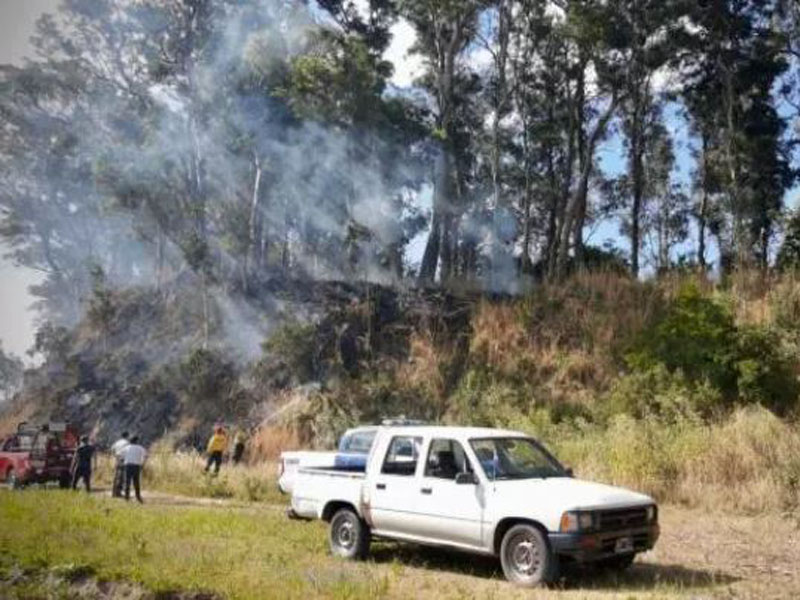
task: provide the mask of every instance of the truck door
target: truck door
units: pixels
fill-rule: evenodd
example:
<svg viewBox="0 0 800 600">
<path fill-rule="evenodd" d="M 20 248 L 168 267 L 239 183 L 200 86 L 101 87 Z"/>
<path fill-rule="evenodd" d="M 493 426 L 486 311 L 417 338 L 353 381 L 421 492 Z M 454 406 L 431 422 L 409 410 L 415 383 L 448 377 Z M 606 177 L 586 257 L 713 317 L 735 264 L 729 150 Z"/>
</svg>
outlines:
<svg viewBox="0 0 800 600">
<path fill-rule="evenodd" d="M 419 481 L 417 474 L 422 437 L 396 434 L 389 442 L 383 460 L 377 464 L 380 470 L 375 476 L 370 478 L 368 484 L 373 488 L 369 490 L 371 519 L 374 531 L 411 535 L 422 535 L 420 521 L 421 515 L 415 502 L 418 498 Z"/>
<path fill-rule="evenodd" d="M 432 537 L 445 542 L 482 547 L 482 522 L 484 510 L 484 491 L 462 446 L 457 440 L 433 438 L 428 447 L 423 472 L 414 502 L 423 514 L 422 523 L 428 537 Z M 472 481 L 462 475 L 460 484 L 455 481 L 459 474 L 472 475 Z"/>
</svg>

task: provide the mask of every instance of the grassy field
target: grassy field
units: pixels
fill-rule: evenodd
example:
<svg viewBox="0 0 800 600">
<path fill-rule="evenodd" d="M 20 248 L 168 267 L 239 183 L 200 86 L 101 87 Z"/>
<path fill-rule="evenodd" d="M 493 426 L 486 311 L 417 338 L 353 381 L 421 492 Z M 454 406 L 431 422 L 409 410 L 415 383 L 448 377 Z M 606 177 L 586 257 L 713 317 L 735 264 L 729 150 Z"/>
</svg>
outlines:
<svg viewBox="0 0 800 600">
<path fill-rule="evenodd" d="M 367 563 L 347 563 L 328 556 L 324 524 L 287 522 L 279 505 L 218 500 L 212 505 L 151 493 L 145 505 L 129 504 L 100 495 L 33 489 L 20 492 L 0 491 L 0 598 L 140 598 L 194 600 L 217 598 L 552 598 L 617 598 L 796 597 L 800 592 L 798 523 L 778 516 L 730 517 L 670 507 L 662 511 L 663 537 L 655 551 L 643 556 L 629 572 L 618 576 L 587 570 L 571 571 L 554 589 L 526 591 L 514 588 L 503 581 L 497 561 L 406 545 L 375 543 Z"/>
</svg>

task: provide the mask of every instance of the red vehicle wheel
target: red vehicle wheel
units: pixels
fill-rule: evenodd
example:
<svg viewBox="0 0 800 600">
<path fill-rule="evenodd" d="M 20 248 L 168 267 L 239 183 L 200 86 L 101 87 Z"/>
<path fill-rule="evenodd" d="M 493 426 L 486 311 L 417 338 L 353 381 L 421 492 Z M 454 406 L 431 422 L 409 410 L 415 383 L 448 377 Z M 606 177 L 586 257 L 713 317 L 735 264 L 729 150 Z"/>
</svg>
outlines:
<svg viewBox="0 0 800 600">
<path fill-rule="evenodd" d="M 21 485 L 13 468 L 10 468 L 6 474 L 5 480 L 9 487 L 14 490 L 20 489 Z"/>
</svg>

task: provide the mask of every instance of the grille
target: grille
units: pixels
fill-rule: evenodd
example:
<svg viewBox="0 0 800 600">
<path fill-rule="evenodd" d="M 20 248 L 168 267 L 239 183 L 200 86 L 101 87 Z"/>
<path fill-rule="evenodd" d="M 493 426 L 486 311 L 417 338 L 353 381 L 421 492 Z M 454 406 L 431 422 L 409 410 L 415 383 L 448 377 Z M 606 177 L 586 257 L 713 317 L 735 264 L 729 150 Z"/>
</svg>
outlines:
<svg viewBox="0 0 800 600">
<path fill-rule="evenodd" d="M 619 509 L 600 512 L 600 521 L 599 525 L 601 531 L 609 531 L 620 530 L 647 525 L 647 511 L 646 507 L 636 507 L 638 508 Z"/>
</svg>

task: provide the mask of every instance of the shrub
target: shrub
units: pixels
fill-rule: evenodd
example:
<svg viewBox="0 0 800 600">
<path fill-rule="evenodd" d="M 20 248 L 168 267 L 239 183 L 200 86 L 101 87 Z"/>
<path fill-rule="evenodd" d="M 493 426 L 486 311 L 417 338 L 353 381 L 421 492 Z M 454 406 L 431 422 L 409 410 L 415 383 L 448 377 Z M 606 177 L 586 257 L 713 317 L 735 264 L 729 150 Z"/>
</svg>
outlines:
<svg viewBox="0 0 800 600">
<path fill-rule="evenodd" d="M 682 286 L 680 290 L 663 315 L 654 325 L 643 332 L 636 350 L 627 356 L 628 365 L 638 371 L 645 371 L 661 363 L 671 372 L 681 370 L 691 382 L 707 380 L 729 397 L 735 396 L 736 377 L 732 366 L 733 352 L 736 346 L 736 328 L 731 311 L 720 303 L 704 296 L 694 282 Z"/>
<path fill-rule="evenodd" d="M 720 402 L 720 395 L 718 390 L 705 381 L 691 383 L 680 370 L 671 372 L 662 364 L 657 364 L 643 371 L 636 371 L 618 379 L 604 398 L 601 407 L 605 417 L 610 418 L 618 414 L 627 414 L 636 418 L 643 418 L 651 415 L 655 415 L 673 423 L 677 418 L 693 418 L 696 414 L 709 415 Z"/>
<path fill-rule="evenodd" d="M 793 372 L 793 359 L 783 348 L 779 333 L 764 325 L 745 325 L 737 327 L 730 309 L 718 301 L 703 295 L 695 284 L 683 286 L 662 317 L 651 327 L 644 331 L 637 348 L 627 356 L 628 366 L 643 379 L 618 382 L 617 402 L 620 406 L 636 409 L 642 403 L 625 392 L 626 386 L 633 384 L 634 388 L 647 389 L 647 379 L 658 387 L 675 388 L 659 375 L 658 366 L 663 365 L 669 373 L 682 373 L 695 392 L 708 383 L 721 393 L 717 396 L 706 390 L 689 403 L 693 408 L 707 413 L 715 405 L 730 404 L 737 400 L 743 403 L 760 403 L 780 413 L 789 412 L 797 402 L 798 384 Z"/>
<path fill-rule="evenodd" d="M 200 348 L 192 351 L 178 367 L 181 388 L 191 408 L 200 408 L 202 412 L 217 411 L 221 414 L 228 410 L 226 403 L 230 398 L 238 376 L 235 366 L 231 361 L 227 360 L 222 352 L 214 350 Z"/>
<path fill-rule="evenodd" d="M 277 387 L 286 387 L 293 381 L 301 384 L 313 380 L 315 376 L 315 369 L 314 358 L 318 351 L 316 347 L 315 335 L 316 329 L 314 325 L 291 320 L 277 329 L 261 346 L 265 356 L 256 368 L 256 377 L 262 385 L 268 388 Z"/>
<path fill-rule="evenodd" d="M 740 400 L 746 403 L 759 403 L 781 415 L 791 411 L 797 403 L 798 393 L 798 382 L 794 374 L 792 357 L 785 351 L 781 343 L 780 335 L 773 329 L 763 327 L 747 326 L 738 331 L 735 368 L 737 376 L 737 387 Z"/>
</svg>

